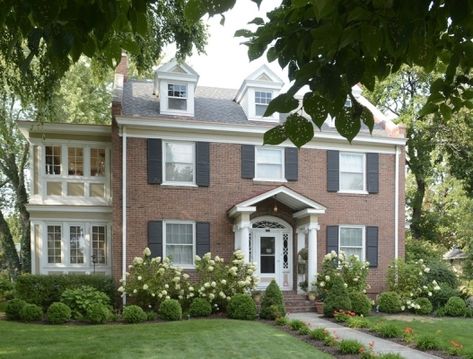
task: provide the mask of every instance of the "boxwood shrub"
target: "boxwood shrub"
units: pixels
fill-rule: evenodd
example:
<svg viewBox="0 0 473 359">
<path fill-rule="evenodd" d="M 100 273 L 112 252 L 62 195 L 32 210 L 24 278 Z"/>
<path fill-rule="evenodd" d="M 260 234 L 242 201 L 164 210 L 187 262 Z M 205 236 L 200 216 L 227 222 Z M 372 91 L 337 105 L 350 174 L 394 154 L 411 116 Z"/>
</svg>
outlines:
<svg viewBox="0 0 473 359">
<path fill-rule="evenodd" d="M 433 309 L 432 303 L 431 303 L 429 299 L 425 297 L 422 297 L 415 300 L 415 303 L 419 305 L 421 307 L 418 309 L 416 309 L 416 313 L 418 314 L 425 315 L 432 313 Z"/>
<path fill-rule="evenodd" d="M 109 307 L 107 305 L 100 303 L 94 303 L 89 306 L 88 305 L 87 311 L 85 317 L 90 323 L 95 324 L 100 324 L 104 323 L 107 319 L 111 317 L 112 312 L 111 314 Z"/>
<path fill-rule="evenodd" d="M 72 289 L 87 285 L 107 294 L 107 296 L 113 300 L 117 297 L 118 293 L 112 278 L 110 276 L 98 275 L 83 275 L 73 274 L 65 275 L 61 274 L 45 275 L 41 275 L 23 274 L 17 278 L 15 289 L 17 298 L 22 299 L 30 303 L 38 305 L 46 309 L 54 302 L 60 301 L 62 293 L 67 289 Z"/>
<path fill-rule="evenodd" d="M 189 309 L 189 313 L 191 317 L 206 317 L 210 315 L 212 311 L 212 308 L 210 302 L 203 298 L 195 298 L 191 304 Z"/>
<path fill-rule="evenodd" d="M 363 293 L 355 291 L 349 293 L 349 297 L 352 305 L 352 311 L 359 315 L 363 315 L 366 316 L 370 314 L 372 307 L 371 301 L 367 295 Z"/>
<path fill-rule="evenodd" d="M 231 299 L 227 307 L 227 313 L 230 318 L 235 319 L 248 320 L 252 320 L 256 319 L 257 313 L 256 309 L 256 305 L 252 297 L 248 295 L 244 294 L 235 294 Z"/>
<path fill-rule="evenodd" d="M 379 298 L 379 309 L 381 312 L 390 313 L 399 313 L 401 310 L 401 300 L 399 295 L 395 292 L 382 292 Z"/>
<path fill-rule="evenodd" d="M 71 318 L 71 310 L 66 304 L 59 302 L 53 302 L 49 307 L 47 311 L 47 319 L 49 323 L 54 324 L 62 324 L 70 320 Z"/>
<path fill-rule="evenodd" d="M 182 319 L 182 309 L 180 304 L 177 300 L 171 299 L 166 299 L 160 304 L 159 309 L 159 315 L 161 319 L 169 321 L 177 321 Z"/>
<path fill-rule="evenodd" d="M 445 307 L 446 314 L 449 316 L 456 317 L 465 316 L 466 310 L 466 304 L 464 300 L 462 298 L 458 297 L 451 297 L 448 301 Z"/>
<path fill-rule="evenodd" d="M 43 312 L 40 306 L 34 304 L 30 304 L 26 303 L 23 307 L 20 312 L 20 318 L 22 321 L 29 322 L 38 321 L 42 320 L 43 314 Z"/>
<path fill-rule="evenodd" d="M 142 308 L 136 305 L 129 305 L 124 307 L 123 312 L 123 320 L 128 323 L 138 323 L 146 321 L 148 319 L 148 315 L 144 312 Z"/>
<path fill-rule="evenodd" d="M 5 311 L 7 320 L 20 320 L 20 313 L 23 308 L 27 303 L 23 300 L 19 299 L 13 299 L 9 301 L 8 300 Z"/>
</svg>

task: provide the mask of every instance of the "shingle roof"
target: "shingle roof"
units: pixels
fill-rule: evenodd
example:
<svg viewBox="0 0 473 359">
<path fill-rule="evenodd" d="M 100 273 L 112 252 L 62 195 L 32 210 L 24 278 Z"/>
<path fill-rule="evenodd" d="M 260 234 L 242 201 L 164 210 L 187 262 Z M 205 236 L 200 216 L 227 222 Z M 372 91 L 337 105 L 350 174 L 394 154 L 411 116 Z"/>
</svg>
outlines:
<svg viewBox="0 0 473 359">
<path fill-rule="evenodd" d="M 248 124 L 249 122 L 241 106 L 233 100 L 238 90 L 222 88 L 198 86 L 195 93 L 195 116 L 192 118 L 187 117 L 184 119 L 189 120 L 224 123 L 231 124 Z M 150 80 L 131 80 L 124 83 L 122 106 L 123 104 L 123 114 L 127 116 L 136 116 L 155 117 L 160 116 L 160 110 L 159 97 L 153 94 L 153 82 Z M 373 134 L 380 136 L 388 136 L 383 129 L 382 124 L 375 124 Z M 335 128 L 329 126 L 325 123 L 322 128 L 322 132 L 336 132 Z M 283 123 L 288 114 L 281 114 L 281 121 Z M 368 132 L 368 128 L 362 124 L 362 132 Z M 176 119 L 181 118 L 176 115 Z M 250 121 L 251 124 L 256 121 Z"/>
</svg>

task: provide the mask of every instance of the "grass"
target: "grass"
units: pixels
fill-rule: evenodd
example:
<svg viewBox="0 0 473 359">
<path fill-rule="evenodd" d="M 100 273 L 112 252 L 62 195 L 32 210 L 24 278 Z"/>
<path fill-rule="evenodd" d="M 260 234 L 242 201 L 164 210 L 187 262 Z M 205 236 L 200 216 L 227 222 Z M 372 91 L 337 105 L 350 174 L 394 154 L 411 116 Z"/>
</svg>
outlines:
<svg viewBox="0 0 473 359">
<path fill-rule="evenodd" d="M 372 325 L 382 320 L 393 324 L 403 331 L 406 327 L 413 328 L 413 335 L 417 337 L 421 336 L 430 335 L 435 336 L 439 341 L 442 349 L 446 350 L 452 346 L 451 342 L 452 340 L 460 343 L 464 346 L 463 353 L 473 355 L 473 319 L 457 318 L 436 318 L 414 319 L 411 321 L 389 319 L 389 316 L 384 316 L 382 317 L 368 317 L 372 327 Z"/>
<path fill-rule="evenodd" d="M 87 325 L 70 325 L 58 326 L 0 321 L 0 358 L 33 358 L 37 359 L 70 358 L 192 358 L 309 358 L 323 359 L 332 357 L 276 328 L 262 323 L 220 319 L 203 319 L 186 321 L 162 323 L 149 323 L 134 325 L 117 324 L 92 326 Z"/>
</svg>

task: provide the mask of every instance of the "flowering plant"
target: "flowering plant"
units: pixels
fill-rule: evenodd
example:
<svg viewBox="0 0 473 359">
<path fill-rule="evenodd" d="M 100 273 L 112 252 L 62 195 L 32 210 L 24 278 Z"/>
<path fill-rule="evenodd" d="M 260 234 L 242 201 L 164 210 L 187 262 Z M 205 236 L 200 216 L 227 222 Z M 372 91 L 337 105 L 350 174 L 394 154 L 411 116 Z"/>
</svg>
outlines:
<svg viewBox="0 0 473 359">
<path fill-rule="evenodd" d="M 255 274 L 256 269 L 255 264 L 245 263 L 243 252 L 239 250 L 234 252 L 229 263 L 225 263 L 224 259 L 218 256 L 212 257 L 211 253 L 207 253 L 201 258 L 197 256 L 195 261 L 200 280 L 196 286 L 198 296 L 207 299 L 212 305 L 214 311 L 224 310 L 229 300 L 236 294 L 248 293 L 256 287 L 258 280 Z"/>
<path fill-rule="evenodd" d="M 333 277 L 339 276 L 342 278 L 345 287 L 349 288 L 350 291 L 357 291 L 365 293 L 368 288 L 367 281 L 368 269 L 369 263 L 362 261 L 356 256 L 346 256 L 343 251 L 338 254 L 334 251 L 333 251 L 325 256 L 322 264 L 322 271 L 316 275 L 316 282 L 314 283 L 317 287 L 319 295 L 323 300 L 332 286 Z"/>
<path fill-rule="evenodd" d="M 152 309 L 157 310 L 161 302 L 167 299 L 175 299 L 180 301 L 181 305 L 185 307 L 194 295 L 192 287 L 189 282 L 189 275 L 183 272 L 180 268 L 173 266 L 168 258 L 164 258 L 158 257 L 152 258 L 150 249 L 146 247 L 143 253 L 143 257 L 135 257 L 126 274 L 126 279 L 121 281 L 121 285 L 117 290 L 124 295 L 128 295 L 132 301 L 146 310 Z"/>
</svg>

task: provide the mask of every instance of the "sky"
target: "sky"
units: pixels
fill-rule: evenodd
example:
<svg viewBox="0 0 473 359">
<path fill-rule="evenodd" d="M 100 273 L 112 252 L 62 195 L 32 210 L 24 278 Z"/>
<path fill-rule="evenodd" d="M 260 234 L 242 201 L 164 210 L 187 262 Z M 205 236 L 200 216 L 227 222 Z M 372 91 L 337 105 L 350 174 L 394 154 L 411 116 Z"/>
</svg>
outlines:
<svg viewBox="0 0 473 359">
<path fill-rule="evenodd" d="M 265 56 L 253 61 L 250 64 L 247 53 L 247 46 L 240 44 L 246 39 L 242 38 L 234 38 L 234 32 L 242 28 L 255 29 L 254 25 L 247 24 L 256 17 L 261 17 L 265 18 L 265 14 L 280 4 L 281 0 L 263 0 L 259 11 L 256 4 L 250 0 L 237 0 L 234 8 L 225 13 L 225 25 L 220 25 L 221 16 L 215 16 L 209 19 L 205 17 L 204 22 L 208 27 L 209 38 L 206 48 L 206 54 L 199 55 L 195 54 L 185 61 L 200 75 L 198 85 L 203 86 L 210 86 L 237 89 L 239 88 L 244 79 L 263 64 L 267 64 L 284 82 L 287 82 L 287 74 L 281 69 L 276 61 L 268 64 Z M 168 48 L 167 55 L 164 60 L 165 63 L 173 56 L 175 52 L 172 48 Z"/>
</svg>

